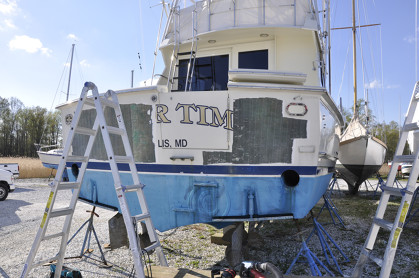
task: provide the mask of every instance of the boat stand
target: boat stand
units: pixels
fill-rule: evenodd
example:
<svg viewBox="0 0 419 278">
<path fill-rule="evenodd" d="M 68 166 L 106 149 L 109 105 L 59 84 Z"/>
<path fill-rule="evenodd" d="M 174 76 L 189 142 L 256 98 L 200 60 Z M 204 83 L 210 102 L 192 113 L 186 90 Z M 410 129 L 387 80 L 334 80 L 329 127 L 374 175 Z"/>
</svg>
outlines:
<svg viewBox="0 0 419 278">
<path fill-rule="evenodd" d="M 330 276 L 334 276 L 332 272 L 320 261 L 317 257 L 308 247 L 305 240 L 303 238 L 302 241 L 302 246 L 299 252 L 286 272 L 285 275 L 289 275 L 296 262 L 303 263 L 308 263 L 309 265 L 312 276 L 322 276 L 322 274 L 317 264 L 319 264 Z M 301 255 L 305 257 L 306 259 L 305 261 L 303 260 L 298 261 Z"/>
<path fill-rule="evenodd" d="M 370 189 L 374 191 L 375 191 L 373 186 L 369 180 L 367 179 L 363 182 L 364 186 L 365 184 L 366 192 L 369 192 L 368 187 L 372 188 Z"/>
<path fill-rule="evenodd" d="M 317 216 L 317 218 L 319 217 L 322 212 L 325 208 L 327 209 L 332 220 L 334 225 L 338 224 L 342 225 L 343 228 L 346 229 L 345 225 L 342 218 L 340 216 L 338 212 L 336 207 L 331 198 L 330 193 L 326 192 L 323 196 L 324 202 L 324 204 L 320 210 Z M 335 218 L 336 217 L 339 222 L 340 223 L 336 223 Z M 334 214 L 335 216 L 335 217 L 333 216 Z"/>
<path fill-rule="evenodd" d="M 376 176 L 378 180 L 378 182 L 374 191 L 373 199 L 374 198 L 375 198 L 377 194 L 378 188 L 382 188 L 380 187 L 385 186 L 385 181 L 382 179 L 380 174 L 378 173 L 377 172 Z"/>
<path fill-rule="evenodd" d="M 97 235 L 93 224 L 94 216 L 99 217 L 99 215 L 95 212 L 96 206 L 93 206 L 93 209 L 90 211 L 85 211 L 90 213 L 90 216 L 88 220 L 86 220 L 67 242 L 68 246 L 71 242 L 84 227 L 84 226 L 88 225 L 87 228 L 84 239 L 81 251 L 79 256 L 67 257 L 64 259 L 81 258 L 84 256 L 88 257 L 95 260 L 97 260 L 88 256 L 85 254 L 93 252 L 93 249 L 90 249 L 90 243 L 92 235 L 92 231 L 95 238 L 96 242 L 97 245 L 101 254 L 101 261 L 99 262 L 103 263 L 103 267 L 112 267 L 112 266 L 108 264 L 106 260 Z M 85 249 L 86 245 L 87 243 L 87 249 L 86 247 Z"/>
<path fill-rule="evenodd" d="M 317 216 L 317 218 L 319 217 L 322 211 L 326 208 L 329 212 L 329 214 L 332 220 L 334 225 L 336 225 L 336 222 L 333 216 L 334 213 L 335 217 L 339 220 L 339 222 L 342 226 L 342 227 L 346 229 L 343 220 L 340 216 L 335 205 L 332 200 L 331 195 L 333 191 L 334 186 L 336 185 L 340 193 L 339 183 L 338 185 L 337 179 L 337 175 L 335 174 L 329 185 L 329 188 L 323 196 L 324 202 L 324 204 L 320 210 Z"/>
<path fill-rule="evenodd" d="M 313 236 L 313 234 L 317 236 L 320 242 L 324 256 L 328 265 L 332 266 L 331 259 L 336 267 L 338 272 L 343 276 L 343 274 L 340 268 L 336 258 L 333 254 L 331 247 L 328 242 L 328 240 L 331 242 L 344 258 L 344 262 L 349 262 L 348 258 L 341 249 L 338 245 L 326 231 L 321 224 L 317 221 L 316 217 L 312 217 L 314 227 L 312 231 L 306 240 L 302 239 L 302 246 L 299 252 L 288 269 L 286 274 L 290 274 L 296 262 L 308 263 L 311 271 L 312 275 L 317 276 L 322 276 L 316 264 L 317 263 L 331 276 L 335 276 L 331 272 L 315 255 L 308 247 L 306 243 L 308 243 Z M 302 261 L 298 261 L 302 254 L 307 260 Z"/>
<path fill-rule="evenodd" d="M 329 192 L 329 195 L 333 194 L 333 193 L 335 189 L 335 185 L 337 188 L 337 192 L 338 190 L 339 195 L 341 195 L 343 194 L 340 188 L 338 181 L 338 175 L 335 171 L 335 175 L 334 173 L 333 178 L 330 183 L 327 192 Z"/>
</svg>

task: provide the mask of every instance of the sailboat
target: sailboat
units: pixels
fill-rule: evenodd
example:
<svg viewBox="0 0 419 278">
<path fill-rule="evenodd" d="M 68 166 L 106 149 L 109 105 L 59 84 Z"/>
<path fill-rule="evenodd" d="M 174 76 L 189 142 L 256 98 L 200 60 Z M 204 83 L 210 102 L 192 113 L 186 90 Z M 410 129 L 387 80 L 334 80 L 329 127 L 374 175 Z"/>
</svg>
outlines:
<svg viewBox="0 0 419 278">
<path fill-rule="evenodd" d="M 339 143 L 335 128 L 343 125 L 342 116 L 326 88 L 326 69 L 327 39 L 318 15 L 329 7 L 318 10 L 316 1 L 247 1 L 215 0 L 195 1 L 183 7 L 176 0 L 171 2 L 169 15 L 159 44 L 165 66 L 155 85 L 116 91 L 123 114 L 140 179 L 145 186 L 144 190 L 155 227 L 161 231 L 195 223 L 209 223 L 215 225 L 225 225 L 234 221 L 254 221 L 305 217 L 326 191 L 334 171 Z M 118 209 L 118 202 L 103 143 L 99 139 L 93 148 L 79 197 L 88 202 Z M 71 126 L 71 118 L 77 104 L 77 100 L 56 107 L 62 112 L 64 141 Z M 72 155 L 83 155 L 87 139 L 80 136 L 72 140 Z M 96 112 L 93 108 L 83 111 L 79 123 L 90 128 Z M 80 162 L 67 162 L 67 169 L 70 181 L 74 181 L 79 174 Z M 130 183 L 130 172 L 121 176 L 122 182 Z M 119 169 L 128 171 L 127 164 L 121 163 Z M 132 213 L 140 213 L 138 204 Z"/>
<path fill-rule="evenodd" d="M 355 19 L 355 0 L 352 1 L 353 17 L 353 53 L 354 99 L 354 116 L 340 138 L 339 149 L 339 159 L 336 165 L 336 169 L 341 177 L 347 182 L 350 193 L 355 194 L 357 193 L 360 185 L 380 169 L 384 162 L 387 147 L 385 143 L 370 134 L 368 127 L 366 127 L 360 122 L 357 104 L 356 53 L 356 38 L 355 34 L 356 30 Z M 368 112 L 368 106 L 366 110 Z"/>
<path fill-rule="evenodd" d="M 46 145 L 36 144 L 37 149 L 37 153 L 44 167 L 55 169 L 57 169 L 60 161 L 61 155 L 62 157 L 63 148 L 58 145 Z M 71 52 L 71 56 L 69 70 L 68 83 L 67 88 L 66 101 L 68 101 L 70 88 L 71 76 L 72 69 L 73 59 L 75 44 L 72 44 Z"/>
</svg>

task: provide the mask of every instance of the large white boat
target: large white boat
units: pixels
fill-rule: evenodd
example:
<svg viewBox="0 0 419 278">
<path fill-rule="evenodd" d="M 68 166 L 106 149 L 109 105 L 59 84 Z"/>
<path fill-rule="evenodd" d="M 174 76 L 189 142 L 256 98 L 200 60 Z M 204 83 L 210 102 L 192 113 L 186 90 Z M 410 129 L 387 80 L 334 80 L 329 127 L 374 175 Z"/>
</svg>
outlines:
<svg viewBox="0 0 419 278">
<path fill-rule="evenodd" d="M 342 135 L 340 140 L 339 159 L 336 165 L 336 168 L 342 178 L 347 182 L 350 192 L 354 194 L 358 191 L 360 185 L 380 169 L 384 162 L 387 147 L 385 143 L 370 134 L 367 129 L 360 123 L 359 119 L 356 115 L 351 121 Z"/>
<path fill-rule="evenodd" d="M 352 1 L 352 14 L 353 54 L 354 110 L 353 118 L 343 133 L 340 138 L 339 159 L 336 165 L 336 169 L 342 178 L 347 182 L 350 193 L 355 194 L 357 193 L 360 185 L 380 169 L 384 162 L 387 147 L 385 143 L 370 134 L 369 129 L 360 122 L 357 104 L 357 69 L 356 42 L 355 5 L 355 1 Z M 366 107 L 366 114 L 368 111 L 368 104 Z M 367 93 L 367 105 L 368 103 L 368 91 Z M 365 117 L 368 119 L 368 113 Z"/>
<path fill-rule="evenodd" d="M 326 88 L 326 67 L 327 39 L 321 29 L 316 1 L 299 0 L 255 1 L 207 0 L 180 9 L 178 1 L 173 1 L 160 46 L 165 68 L 154 86 L 125 89 L 117 92 L 141 181 L 146 185 L 144 189 L 154 224 L 161 231 L 194 223 L 220 223 L 235 221 L 250 221 L 288 217 L 303 218 L 319 200 L 326 190 L 333 174 L 338 152 L 339 139 L 334 128 L 343 124 L 342 117 Z M 81 190 L 80 197 L 92 203 L 119 208 L 103 143 L 99 139 L 95 144 Z M 64 141 L 77 101 L 58 106 L 62 113 Z M 81 135 L 72 141 L 73 156 L 84 153 L 87 139 Z M 80 123 L 91 127 L 96 111 L 92 109 L 83 111 Z M 67 163 L 70 181 L 78 175 L 80 163 Z M 129 171 L 128 165 L 121 163 L 119 169 Z M 130 172 L 121 177 L 129 184 Z"/>
</svg>

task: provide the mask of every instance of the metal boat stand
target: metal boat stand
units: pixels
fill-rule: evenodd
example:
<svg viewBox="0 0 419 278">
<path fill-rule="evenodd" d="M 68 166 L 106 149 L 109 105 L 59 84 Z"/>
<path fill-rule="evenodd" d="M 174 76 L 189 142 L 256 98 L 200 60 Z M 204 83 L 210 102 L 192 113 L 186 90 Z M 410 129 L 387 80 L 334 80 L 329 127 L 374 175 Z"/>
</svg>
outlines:
<svg viewBox="0 0 419 278">
<path fill-rule="evenodd" d="M 329 192 L 331 196 L 331 193 L 332 195 L 335 189 L 335 185 L 337 189 L 337 190 L 340 196 L 341 195 L 343 194 L 341 190 L 338 182 L 338 178 L 339 176 L 337 172 L 335 172 L 333 176 L 333 178 L 330 183 L 327 192 Z"/>
<path fill-rule="evenodd" d="M 95 212 L 96 206 L 93 206 L 93 208 L 90 212 L 90 210 L 85 211 L 90 213 L 90 216 L 88 220 L 86 220 L 67 242 L 68 246 L 71 242 L 82 229 L 88 224 L 83 243 L 81 251 L 79 256 L 67 257 L 64 259 L 81 258 L 84 256 L 88 257 L 94 260 L 97 260 L 87 255 L 86 254 L 86 253 L 90 253 L 94 251 L 90 248 L 90 243 L 92 235 L 92 231 L 95 238 L 96 242 L 97 245 L 101 254 L 101 262 L 103 263 L 103 267 L 112 267 L 112 265 L 109 265 L 105 258 L 104 253 L 100 245 L 100 243 L 93 224 L 94 216 L 99 217 L 99 215 Z M 87 248 L 86 246 L 87 243 Z"/>
<path fill-rule="evenodd" d="M 345 230 L 346 228 L 343 221 L 343 220 L 340 216 L 337 210 L 337 208 L 332 200 L 331 195 L 331 193 L 335 184 L 338 186 L 337 179 L 335 176 L 334 178 L 329 186 L 329 188 L 323 196 L 324 202 L 324 204 L 317 215 L 317 219 L 319 217 L 322 212 L 325 208 L 329 211 L 329 214 L 332 220 L 334 225 L 336 225 L 337 224 L 335 220 L 333 214 L 339 221 L 339 225 L 340 223 Z"/>
<path fill-rule="evenodd" d="M 369 180 L 367 179 L 363 182 L 364 186 L 365 184 L 366 192 L 369 192 L 368 187 L 368 186 L 374 191 L 375 191 L 373 186 Z"/>
<path fill-rule="evenodd" d="M 338 272 L 343 276 L 344 276 L 340 268 L 336 258 L 333 254 L 330 244 L 328 243 L 328 239 L 340 253 L 344 259 L 344 262 L 349 262 L 349 259 L 344 253 L 338 245 L 326 231 L 313 215 L 312 216 L 314 228 L 306 240 L 302 239 L 302 246 L 299 252 L 288 269 L 286 274 L 290 274 L 296 262 L 308 263 L 311 271 L 312 275 L 317 276 L 322 276 L 319 269 L 316 264 L 316 263 L 320 265 L 330 276 L 335 276 L 331 272 L 315 255 L 308 247 L 307 244 L 314 235 L 318 236 L 326 262 L 330 266 L 335 265 Z M 298 261 L 301 255 L 307 259 L 302 261 Z"/>
<path fill-rule="evenodd" d="M 297 262 L 302 263 L 308 263 L 309 265 L 312 276 L 322 276 L 322 274 L 317 264 L 319 264 L 330 276 L 334 276 L 332 272 L 320 261 L 317 257 L 308 247 L 305 240 L 303 238 L 302 240 L 302 246 L 299 252 L 286 272 L 285 275 L 290 275 L 292 269 Z M 301 255 L 305 257 L 306 261 L 302 260 L 298 261 Z"/>
<path fill-rule="evenodd" d="M 327 193 L 323 194 L 324 204 L 320 210 L 317 216 L 318 218 L 322 212 L 325 208 L 327 209 L 334 225 L 338 224 L 342 225 L 343 228 L 346 229 L 345 225 L 342 218 L 340 216 L 335 205 L 332 200 L 330 195 Z M 339 223 L 336 222 L 334 216 L 332 215 L 336 215 L 335 216 L 339 222 Z"/>
<path fill-rule="evenodd" d="M 378 189 L 378 188 L 382 188 L 380 187 L 385 186 L 385 181 L 382 179 L 380 174 L 378 173 L 377 172 L 376 176 L 378 180 L 378 182 L 374 191 L 373 199 L 374 197 L 375 199 Z"/>
</svg>

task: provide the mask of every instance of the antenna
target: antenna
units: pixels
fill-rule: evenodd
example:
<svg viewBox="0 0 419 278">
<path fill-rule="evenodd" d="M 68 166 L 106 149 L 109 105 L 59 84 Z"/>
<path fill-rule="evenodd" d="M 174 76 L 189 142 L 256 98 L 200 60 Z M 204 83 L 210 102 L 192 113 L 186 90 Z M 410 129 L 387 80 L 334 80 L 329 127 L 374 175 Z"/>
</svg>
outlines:
<svg viewBox="0 0 419 278">
<path fill-rule="evenodd" d="M 134 74 L 134 70 L 131 70 L 131 88 L 133 88 Z"/>
</svg>

